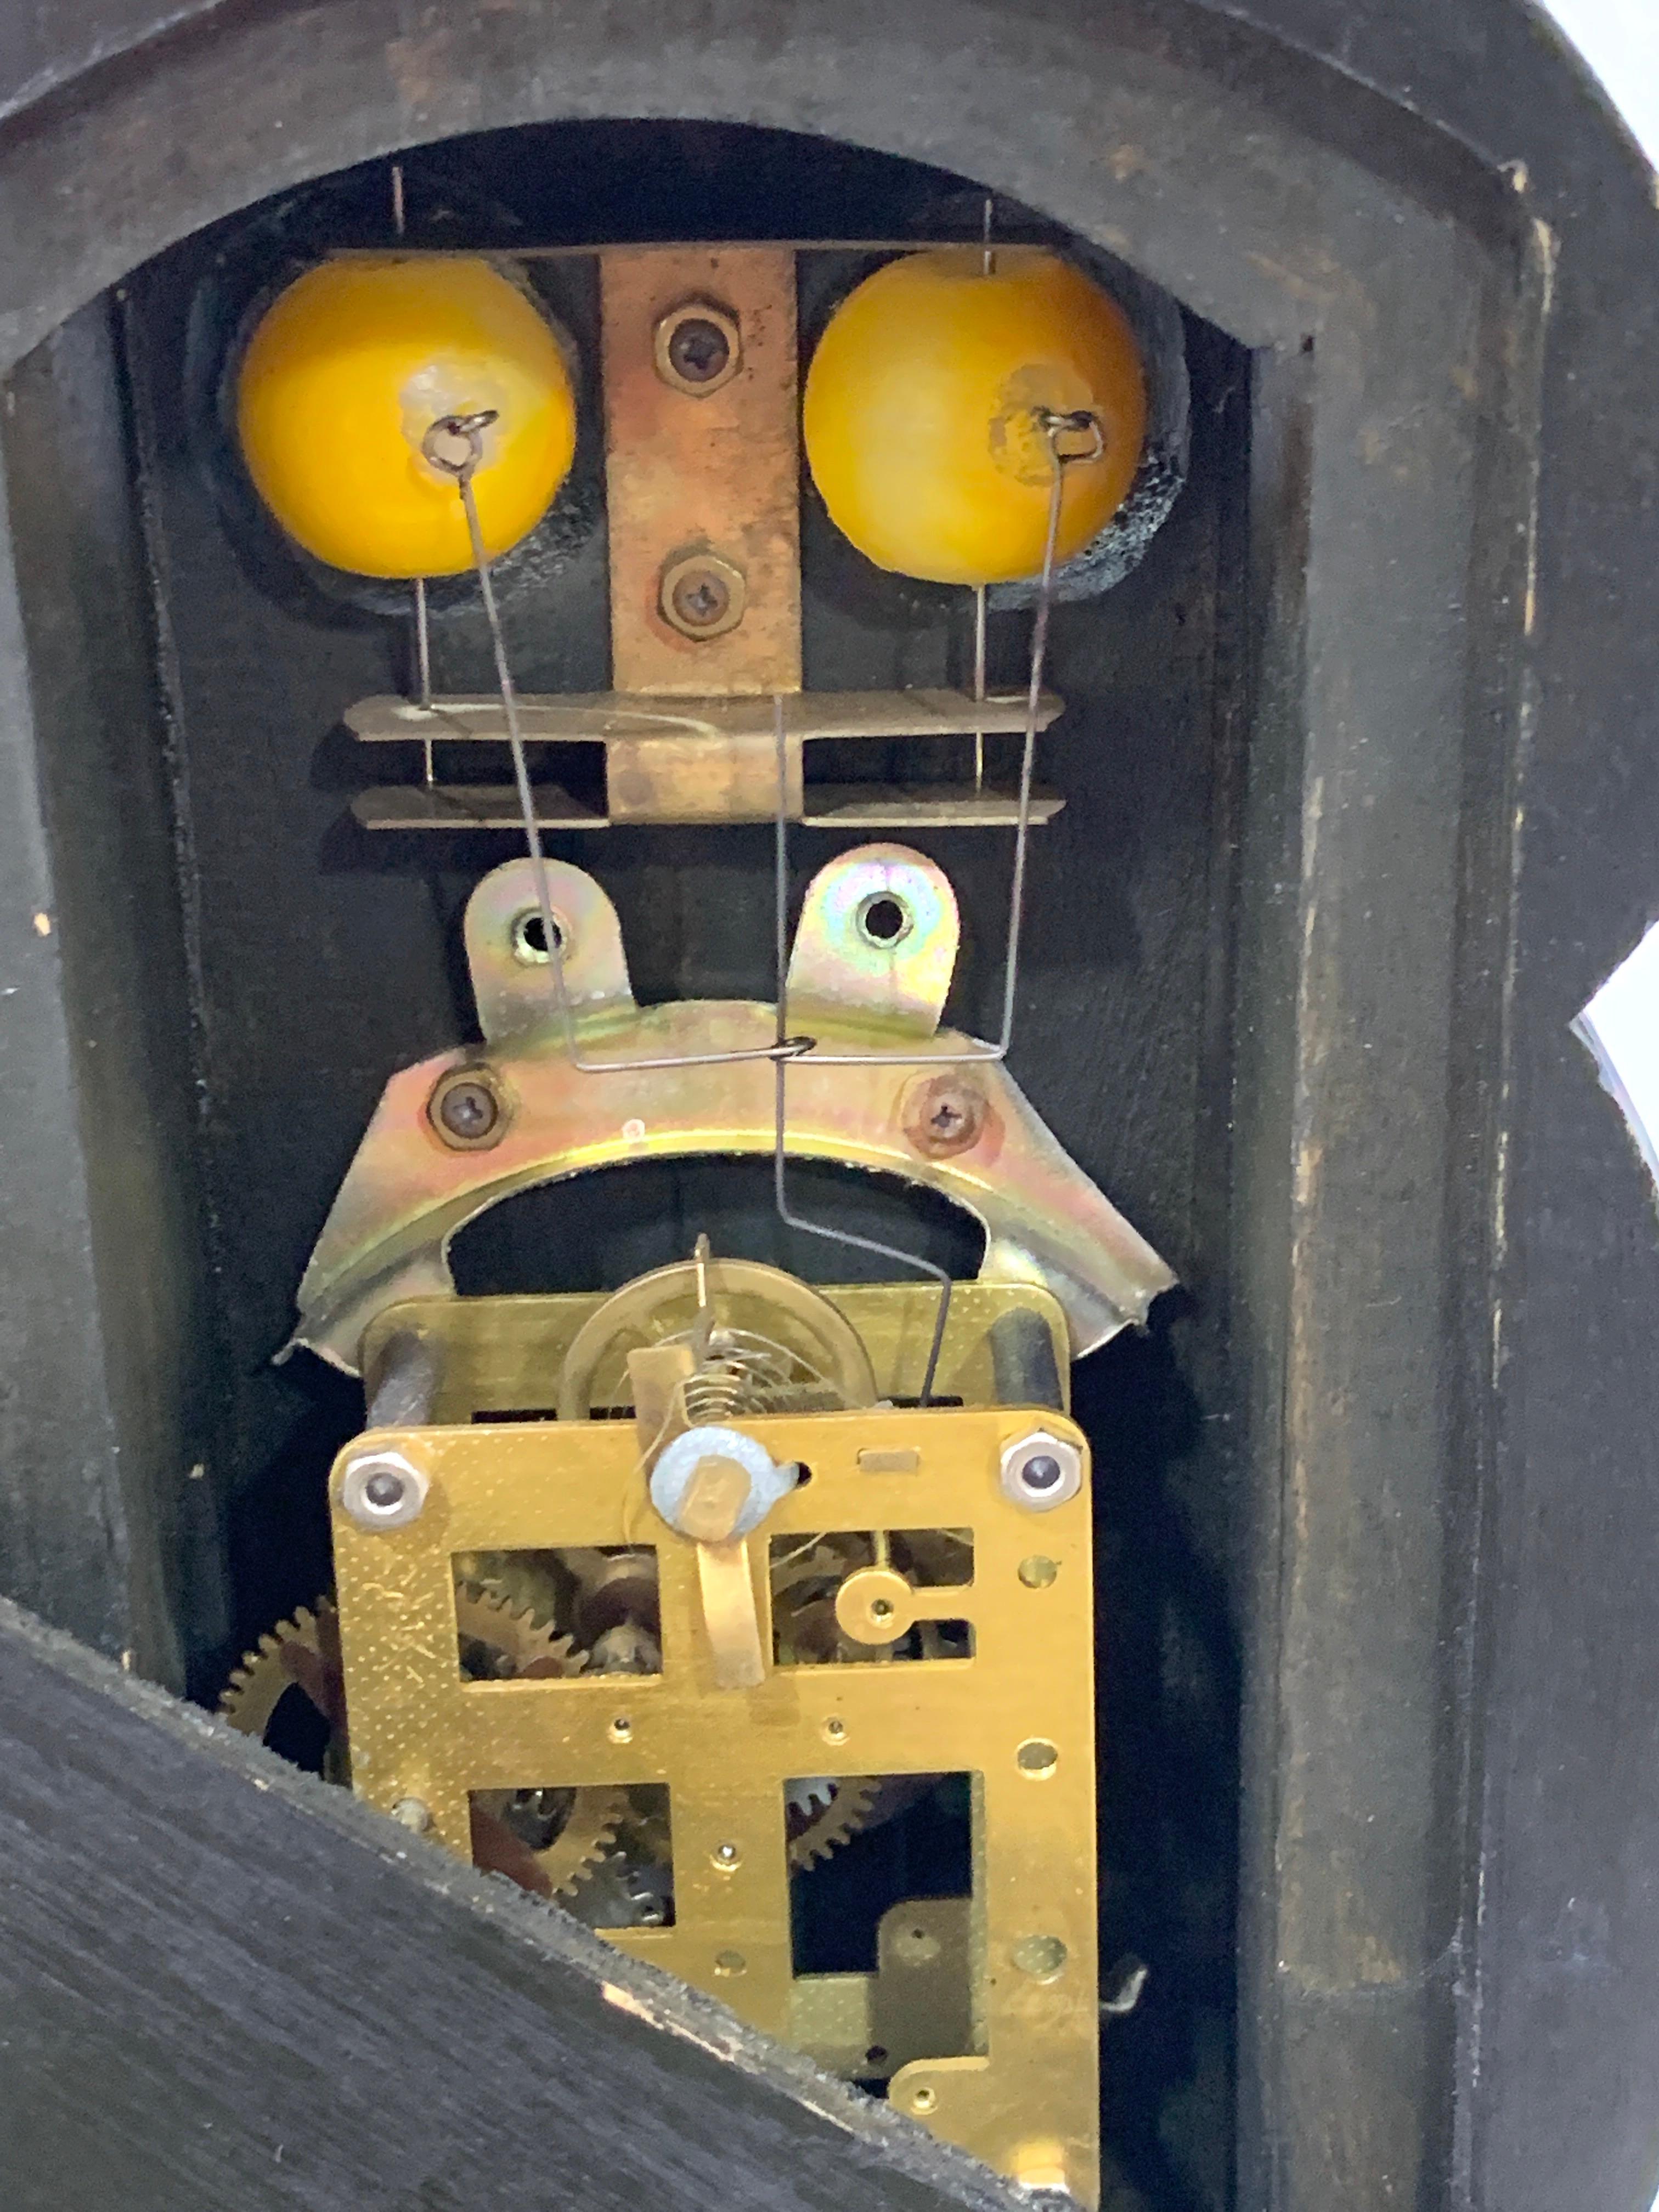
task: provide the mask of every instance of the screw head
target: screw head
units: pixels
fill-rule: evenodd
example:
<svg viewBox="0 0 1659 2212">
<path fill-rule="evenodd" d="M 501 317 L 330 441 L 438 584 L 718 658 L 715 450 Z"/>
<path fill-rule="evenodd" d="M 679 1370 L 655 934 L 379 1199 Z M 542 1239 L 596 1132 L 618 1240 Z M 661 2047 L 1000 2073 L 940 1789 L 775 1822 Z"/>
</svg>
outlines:
<svg viewBox="0 0 1659 2212">
<path fill-rule="evenodd" d="M 1083 1456 L 1075 1444 L 1039 1429 L 1006 1445 L 1000 1459 L 1000 1486 L 1010 1501 L 1030 1511 L 1048 1511 L 1075 1498 L 1082 1487 Z"/>
<path fill-rule="evenodd" d="M 728 310 L 707 299 L 685 301 L 659 318 L 653 334 L 653 352 L 658 375 L 670 387 L 695 398 L 704 398 L 729 382 L 741 366 L 741 341 L 738 320 Z"/>
<path fill-rule="evenodd" d="M 490 1133 L 498 1117 L 499 1108 L 489 1088 L 481 1083 L 464 1082 L 453 1085 L 444 1096 L 440 1109 L 441 1119 L 449 1133 L 472 1143 Z"/>
<path fill-rule="evenodd" d="M 740 568 L 714 552 L 697 550 L 672 557 L 662 569 L 659 588 L 659 609 L 665 623 L 683 635 L 699 642 L 725 635 L 740 623 L 746 606 L 746 581 Z"/>
<path fill-rule="evenodd" d="M 490 1073 L 487 1069 L 465 1068 L 449 1071 L 434 1087 L 428 1105 L 428 1117 L 439 1137 L 453 1149 L 489 1149 L 505 1134 L 508 1119 L 505 1099 Z"/>
<path fill-rule="evenodd" d="M 985 1131 L 988 1111 L 985 1097 L 974 1085 L 951 1074 L 924 1079 L 912 1085 L 903 1103 L 902 1123 L 907 1139 L 917 1152 L 932 1159 L 953 1157 L 974 1146 Z"/>
<path fill-rule="evenodd" d="M 708 569 L 692 569 L 681 575 L 675 584 L 671 596 L 672 607 L 685 629 L 706 631 L 719 623 L 729 609 L 731 599 L 730 589 L 716 572 Z"/>
<path fill-rule="evenodd" d="M 392 1819 L 415 1833 L 425 1833 L 432 1827 L 431 1812 L 423 1802 L 413 1796 L 405 1796 L 396 1801 L 391 1809 Z"/>
<path fill-rule="evenodd" d="M 1064 1972 L 1068 1958 L 1067 1947 L 1059 1937 L 1047 1935 L 1032 1935 L 1021 1939 L 1013 1948 L 1012 1961 L 1021 1972 L 1040 1982 L 1052 1982 Z"/>
<path fill-rule="evenodd" d="M 361 1528 L 378 1532 L 405 1526 L 419 1516 L 429 1489 L 428 1477 L 399 1453 L 388 1450 L 362 1455 L 349 1464 L 340 1488 L 340 1508 Z"/>
<path fill-rule="evenodd" d="M 684 382 L 702 386 L 719 377 L 731 359 L 732 347 L 726 331 L 708 317 L 692 314 L 676 323 L 668 340 L 667 353 L 670 364 Z"/>
</svg>

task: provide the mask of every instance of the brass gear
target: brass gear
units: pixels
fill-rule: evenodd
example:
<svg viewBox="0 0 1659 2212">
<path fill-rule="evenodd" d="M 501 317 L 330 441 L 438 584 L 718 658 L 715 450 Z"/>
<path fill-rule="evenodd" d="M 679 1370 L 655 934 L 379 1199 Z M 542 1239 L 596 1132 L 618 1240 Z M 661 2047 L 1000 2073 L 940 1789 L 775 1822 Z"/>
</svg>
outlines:
<svg viewBox="0 0 1659 2212">
<path fill-rule="evenodd" d="M 817 1789 L 811 1790 L 805 1823 L 789 1835 L 788 1860 L 792 1869 L 805 1869 L 826 1859 L 861 1828 L 874 1807 L 882 1786 L 878 1779 L 868 1777 L 823 1778 L 827 1785 L 828 1802 L 819 1802 Z M 790 1808 L 792 1829 L 797 1808 L 792 1803 Z"/>
<path fill-rule="evenodd" d="M 336 1736 L 344 1736 L 345 1711 L 337 1613 L 332 1599 L 324 1596 L 265 1633 L 232 1672 L 218 1702 L 219 1715 L 240 1732 L 264 1738 L 282 1698 L 290 1688 L 299 1688 L 329 1723 Z M 537 1674 L 576 1674 L 586 1662 L 568 1636 L 560 1637 L 501 1592 L 480 1583 L 460 1583 L 455 1595 L 459 1641 L 477 1648 L 491 1677 Z M 337 1778 L 349 1780 L 349 1765 Z"/>
<path fill-rule="evenodd" d="M 772 1589 L 778 1661 L 781 1664 L 832 1664 L 854 1659 L 869 1663 L 888 1656 L 852 1645 L 840 1632 L 834 1609 L 834 1589 L 865 1559 L 848 1552 L 847 1539 L 821 1537 L 807 1541 L 773 1563 Z M 792 1785 L 787 1806 L 789 1864 L 799 1871 L 823 1862 L 863 1828 L 883 1795 L 880 1778 L 855 1776 L 813 1778 Z"/>
<path fill-rule="evenodd" d="M 473 1838 L 475 1860 L 537 1893 L 557 1897 L 570 1897 L 609 1856 L 629 1809 L 629 1792 L 622 1787 L 591 1786 L 562 1790 L 495 1791 L 473 1794 Z M 510 1824 L 509 1814 L 533 1814 L 539 1809 L 534 1802 L 549 1798 L 570 1800 L 556 1832 L 545 1844 L 535 1844 L 522 1838 Z"/>
<path fill-rule="evenodd" d="M 218 1715 L 240 1732 L 264 1741 L 279 1705 L 290 1689 L 299 1688 L 331 1726 L 323 1768 L 325 1779 L 343 1785 L 350 1781 L 344 1733 L 343 1686 L 337 1609 L 325 1595 L 265 1633 L 231 1673 L 218 1702 Z"/>
</svg>

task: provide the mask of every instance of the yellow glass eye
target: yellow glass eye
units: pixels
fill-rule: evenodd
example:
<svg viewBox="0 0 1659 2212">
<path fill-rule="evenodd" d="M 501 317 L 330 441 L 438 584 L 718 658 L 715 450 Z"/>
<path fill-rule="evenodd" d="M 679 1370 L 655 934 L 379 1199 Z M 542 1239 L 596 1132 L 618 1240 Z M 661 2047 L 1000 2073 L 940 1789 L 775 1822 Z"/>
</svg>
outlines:
<svg viewBox="0 0 1659 2212">
<path fill-rule="evenodd" d="M 493 558 L 518 543 L 542 519 L 568 471 L 575 444 L 575 407 L 568 370 L 554 330 L 526 296 L 485 261 L 465 257 L 339 258 L 308 270 L 278 296 L 256 327 L 240 368 L 236 415 L 242 450 L 254 483 L 284 530 L 314 556 L 338 568 L 375 577 L 440 576 L 471 568 L 473 558 L 456 482 L 422 457 L 422 441 L 438 417 L 495 410 L 472 483 L 485 550 Z"/>
<path fill-rule="evenodd" d="M 998 247 L 989 275 L 978 249 L 941 249 L 890 262 L 857 288 L 837 309 L 817 349 L 807 379 L 803 410 L 804 442 L 813 479 L 837 527 L 878 566 L 921 579 L 962 585 L 1029 578 L 1042 568 L 1053 470 L 1038 413 L 1092 409 L 1101 422 L 1104 448 L 1097 459 L 1073 461 L 1065 470 L 1056 558 L 1065 560 L 1094 538 L 1121 505 L 1135 476 L 1146 428 L 1146 388 L 1137 340 L 1121 309 L 1079 270 L 1042 248 Z"/>
</svg>

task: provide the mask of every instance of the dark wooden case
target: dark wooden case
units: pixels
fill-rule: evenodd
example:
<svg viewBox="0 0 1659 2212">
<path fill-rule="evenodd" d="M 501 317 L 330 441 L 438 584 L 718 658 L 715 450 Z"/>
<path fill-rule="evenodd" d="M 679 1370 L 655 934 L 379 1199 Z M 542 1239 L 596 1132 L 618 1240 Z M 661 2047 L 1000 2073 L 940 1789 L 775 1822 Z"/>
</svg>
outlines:
<svg viewBox="0 0 1659 2212">
<path fill-rule="evenodd" d="M 487 2207 L 550 2193 L 592 2206 L 993 2203 L 997 2184 L 536 1908 L 250 1751 L 149 1681 L 200 1694 L 250 1629 L 313 1590 L 323 1520 L 311 1473 L 356 1417 L 351 1397 L 270 1374 L 305 1250 L 387 1067 L 456 1034 L 450 923 L 483 847 L 411 869 L 341 836 L 346 769 L 326 730 L 348 697 L 398 680 L 388 618 L 276 581 L 236 538 L 189 410 L 204 288 L 259 204 L 400 151 L 526 126 L 578 176 L 580 132 L 660 125 L 719 234 L 761 190 L 799 196 L 787 230 L 846 235 L 848 196 L 890 207 L 921 162 L 981 185 L 1128 262 L 1182 303 L 1195 392 L 1192 482 L 1141 571 L 1056 628 L 1055 684 L 1078 703 L 1058 781 L 1073 802 L 1042 850 L 1018 1074 L 1065 1141 L 1183 1274 L 1186 1303 L 1079 1382 L 1103 1456 L 1106 1925 L 1159 1939 L 1146 2013 L 1108 2026 L 1109 2137 L 1128 2204 L 1315 2212 L 1647 2205 L 1654 2194 L 1659 1989 L 1656 1392 L 1659 1243 L 1645 1171 L 1569 1024 L 1657 907 L 1659 225 L 1651 177 L 1553 30 L 1521 0 L 708 1 L 686 14 L 533 0 L 432 12 L 389 0 L 66 3 L 0 21 L 0 332 L 8 526 L 0 570 L 0 1581 L 21 1607 L 0 1618 L 0 2189 L 8 2208 Z M 750 988 L 729 881 L 763 869 L 762 847 L 692 834 L 708 927 L 664 927 L 664 851 L 623 832 L 605 856 L 658 990 Z M 820 681 L 927 681 L 957 648 L 947 615 L 830 596 L 807 618 Z M 995 866 L 941 840 L 977 937 L 975 992 L 993 976 Z M 529 683 L 588 685 L 580 651 L 526 632 Z M 558 581 L 597 617 L 601 570 L 578 551 Z"/>
</svg>

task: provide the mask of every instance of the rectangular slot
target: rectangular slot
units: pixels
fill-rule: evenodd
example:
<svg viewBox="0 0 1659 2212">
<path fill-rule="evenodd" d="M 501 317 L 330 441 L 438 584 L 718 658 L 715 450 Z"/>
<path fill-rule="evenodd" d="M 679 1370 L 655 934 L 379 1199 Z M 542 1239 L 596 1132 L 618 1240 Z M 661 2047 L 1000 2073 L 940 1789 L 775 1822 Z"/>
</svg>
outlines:
<svg viewBox="0 0 1659 2212">
<path fill-rule="evenodd" d="M 809 1538 L 774 1537 L 770 1549 L 773 1656 L 778 1668 L 972 1659 L 974 1628 L 939 1593 L 970 1589 L 974 1577 L 974 1539 L 968 1529 L 937 1528 L 829 1532 Z"/>
<path fill-rule="evenodd" d="M 981 2006 L 975 1984 L 975 1893 L 979 1789 L 975 1775 L 957 1773 L 797 1779 L 784 1785 L 791 1869 L 792 2023 L 799 2040 L 825 2068 L 879 2091 L 900 2069 L 918 2061 L 970 2056 L 979 2048 Z"/>
<path fill-rule="evenodd" d="M 469 1801 L 473 1859 L 486 1870 L 502 1873 L 528 1890 L 550 1898 L 596 1930 L 645 1932 L 676 1924 L 670 1789 L 660 1783 L 621 1786 L 559 1781 L 515 1789 L 471 1791 Z"/>
<path fill-rule="evenodd" d="M 459 1665 L 463 1677 L 472 1684 L 596 1675 L 655 1676 L 662 1672 L 660 1609 L 657 1556 L 653 1547 L 616 1546 L 461 1553 L 453 1557 Z"/>
</svg>

